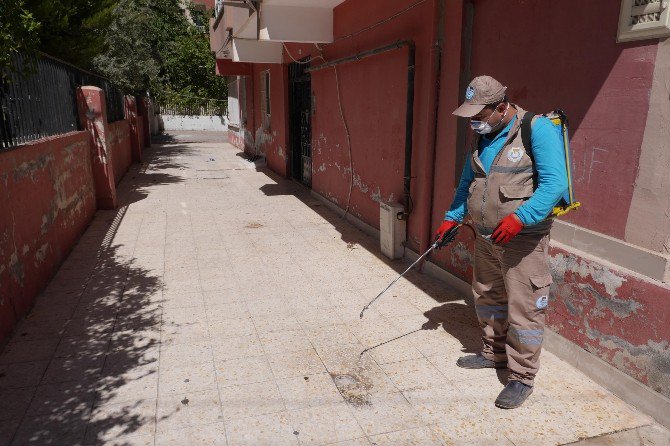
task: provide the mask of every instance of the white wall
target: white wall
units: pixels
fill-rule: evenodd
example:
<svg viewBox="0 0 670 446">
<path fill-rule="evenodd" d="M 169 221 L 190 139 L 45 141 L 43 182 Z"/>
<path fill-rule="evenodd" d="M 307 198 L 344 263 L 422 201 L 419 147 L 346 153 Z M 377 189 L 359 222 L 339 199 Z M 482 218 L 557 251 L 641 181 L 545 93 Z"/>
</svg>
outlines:
<svg viewBox="0 0 670 446">
<path fill-rule="evenodd" d="M 168 115 L 162 115 L 163 126 L 165 131 L 175 130 L 194 131 L 227 131 L 227 118 L 218 116 L 190 116 Z"/>
</svg>

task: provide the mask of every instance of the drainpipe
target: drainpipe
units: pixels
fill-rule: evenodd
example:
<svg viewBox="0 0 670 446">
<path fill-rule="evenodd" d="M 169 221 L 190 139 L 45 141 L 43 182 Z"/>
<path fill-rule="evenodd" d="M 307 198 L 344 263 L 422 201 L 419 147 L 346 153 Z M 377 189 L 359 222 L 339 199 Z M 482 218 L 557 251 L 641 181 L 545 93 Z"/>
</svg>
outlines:
<svg viewBox="0 0 670 446">
<path fill-rule="evenodd" d="M 405 212 L 398 215 L 398 219 L 407 219 L 409 215 L 412 211 L 413 205 L 410 193 L 412 152 L 413 146 L 412 142 L 413 136 L 414 88 L 415 66 L 415 43 L 411 40 L 402 40 L 391 44 L 325 63 L 314 67 L 310 67 L 306 69 L 307 73 L 321 70 L 345 63 L 358 61 L 365 58 L 381 54 L 407 46 L 408 50 L 407 75 L 406 127 L 405 136 L 405 152 L 403 185 L 403 203 L 405 207 Z"/>
<path fill-rule="evenodd" d="M 439 116 L 441 68 L 442 51 L 444 38 L 445 0 L 435 0 L 434 44 L 432 49 L 433 55 L 433 67 L 429 85 L 433 86 L 433 92 L 429 100 L 429 107 L 433 113 L 434 119 L 431 125 L 431 130 L 428 143 L 429 151 L 427 159 L 429 163 L 426 170 L 428 174 L 426 186 L 428 192 L 429 202 L 427 208 L 427 218 L 424 232 L 420 237 L 419 253 L 426 252 L 432 241 L 432 218 L 434 210 L 435 183 L 436 169 L 437 136 Z M 422 269 L 426 261 L 426 257 L 420 262 L 419 269 Z"/>
</svg>

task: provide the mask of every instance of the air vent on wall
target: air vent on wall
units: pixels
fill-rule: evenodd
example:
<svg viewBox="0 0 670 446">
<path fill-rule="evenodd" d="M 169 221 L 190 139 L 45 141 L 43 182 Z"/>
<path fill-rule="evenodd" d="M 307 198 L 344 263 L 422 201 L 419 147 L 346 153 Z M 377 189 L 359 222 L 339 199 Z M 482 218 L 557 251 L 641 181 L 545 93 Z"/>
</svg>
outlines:
<svg viewBox="0 0 670 446">
<path fill-rule="evenodd" d="M 670 0 L 622 0 L 617 41 L 620 42 L 646 39 L 661 38 L 670 36 L 670 12 L 668 7 Z"/>
</svg>

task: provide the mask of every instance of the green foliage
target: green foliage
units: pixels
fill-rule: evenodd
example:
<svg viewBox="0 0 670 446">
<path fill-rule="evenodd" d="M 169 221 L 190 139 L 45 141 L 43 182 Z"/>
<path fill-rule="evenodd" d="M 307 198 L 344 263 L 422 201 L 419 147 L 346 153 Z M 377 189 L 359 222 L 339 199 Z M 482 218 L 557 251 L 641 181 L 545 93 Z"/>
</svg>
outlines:
<svg viewBox="0 0 670 446">
<path fill-rule="evenodd" d="M 91 69 L 93 58 L 104 51 L 105 45 L 104 40 L 105 32 L 112 20 L 112 13 L 119 0 L 24 0 L 26 7 L 41 25 L 39 35 L 40 40 L 39 49 L 46 53 L 86 69 Z"/>
<path fill-rule="evenodd" d="M 0 72 L 4 72 L 8 69 L 12 69 L 12 60 L 16 54 L 21 53 L 29 56 L 35 53 L 37 49 L 39 40 L 38 35 L 40 24 L 25 7 L 23 0 L 0 0 Z"/>
<path fill-rule="evenodd" d="M 151 83 L 158 79 L 160 70 L 160 62 L 156 59 L 154 49 L 150 40 L 147 35 L 147 29 L 151 24 L 152 17 L 147 8 L 136 5 L 133 0 L 122 0 L 114 11 L 114 17 L 107 31 L 105 42 L 107 48 L 106 52 L 95 57 L 93 62 L 95 67 L 104 74 L 124 91 L 139 95 L 144 94 L 150 87 Z"/>
<path fill-rule="evenodd" d="M 149 91 L 159 99 L 172 93 L 177 93 L 181 96 L 195 96 L 209 98 L 222 98 L 226 96 L 226 88 L 224 79 L 215 75 L 215 60 L 210 51 L 208 35 L 199 31 L 186 17 L 179 0 L 120 0 L 113 14 L 113 20 L 108 30 L 106 39 L 107 51 L 95 58 L 95 66 L 113 81 L 128 91 L 139 94 Z"/>
<path fill-rule="evenodd" d="M 226 96 L 226 86 L 223 78 L 215 75 L 215 60 L 209 49 L 209 39 L 207 34 L 192 32 L 175 40 L 173 45 L 165 55 L 164 64 L 166 84 L 166 89 L 183 95 L 221 99 Z"/>
</svg>

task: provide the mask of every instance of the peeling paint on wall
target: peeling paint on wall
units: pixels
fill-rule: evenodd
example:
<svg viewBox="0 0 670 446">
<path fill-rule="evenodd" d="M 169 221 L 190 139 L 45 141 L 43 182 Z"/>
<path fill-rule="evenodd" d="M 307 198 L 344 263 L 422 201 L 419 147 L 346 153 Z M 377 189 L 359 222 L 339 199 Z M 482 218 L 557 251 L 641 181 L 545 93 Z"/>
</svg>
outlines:
<svg viewBox="0 0 670 446">
<path fill-rule="evenodd" d="M 362 182 L 361 177 L 359 174 L 354 173 L 353 179 L 353 183 L 354 187 L 357 187 L 361 192 L 366 193 L 368 192 L 369 188 L 366 184 Z M 344 174 L 348 173 L 346 168 Z"/>
<path fill-rule="evenodd" d="M 377 186 L 370 196 L 373 201 L 376 202 L 380 202 L 382 198 L 381 195 L 381 191 L 379 186 Z"/>
<path fill-rule="evenodd" d="M 37 181 L 36 176 L 37 172 L 45 169 L 54 159 L 54 155 L 43 155 L 34 160 L 21 163 L 18 167 L 14 168 L 12 172 L 14 181 L 17 182 L 24 178 L 29 177 L 34 184 Z"/>
<path fill-rule="evenodd" d="M 579 259 L 575 256 L 571 255 L 558 254 L 551 257 L 551 266 L 556 275 L 563 276 L 568 272 L 577 274 L 583 278 L 591 278 L 597 283 L 605 287 L 606 292 L 610 295 L 617 296 L 617 290 L 622 286 L 626 279 L 600 264 L 585 261 Z"/>
<path fill-rule="evenodd" d="M 638 379 L 640 379 L 657 392 L 667 395 L 670 384 L 670 348 L 668 341 L 656 342 L 649 340 L 645 345 L 634 345 L 620 337 L 604 334 L 594 329 L 588 329 L 587 334 L 590 339 L 597 342 L 600 350 L 597 354 L 605 354 L 611 357 L 611 362 L 618 368 L 622 370 L 636 370 Z"/>
<path fill-rule="evenodd" d="M 451 264 L 465 273 L 473 264 L 473 257 L 468 248 L 463 242 L 459 242 L 452 246 L 450 251 L 451 259 Z"/>
<path fill-rule="evenodd" d="M 45 243 L 41 245 L 41 247 L 36 251 L 35 256 L 35 265 L 36 267 L 43 263 L 46 257 L 46 253 L 48 248 L 49 248 L 49 243 Z"/>
<path fill-rule="evenodd" d="M 254 142 L 253 146 L 257 154 L 265 154 L 265 145 L 273 143 L 274 139 L 273 135 L 266 130 L 262 125 L 256 130 L 255 135 Z"/>
</svg>

